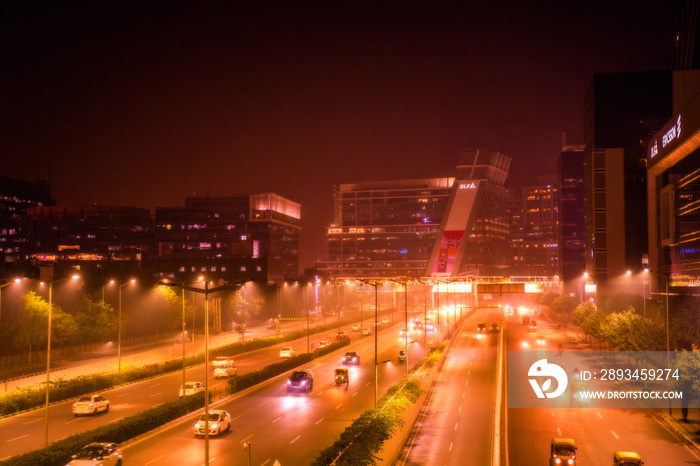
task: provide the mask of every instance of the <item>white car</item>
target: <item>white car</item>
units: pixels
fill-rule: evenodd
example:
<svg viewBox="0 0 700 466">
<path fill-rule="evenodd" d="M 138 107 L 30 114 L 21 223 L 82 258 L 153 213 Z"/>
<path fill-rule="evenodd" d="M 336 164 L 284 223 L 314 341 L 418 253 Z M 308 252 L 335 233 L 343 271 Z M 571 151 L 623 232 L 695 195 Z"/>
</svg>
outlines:
<svg viewBox="0 0 700 466">
<path fill-rule="evenodd" d="M 224 365 L 215 367 L 214 372 L 214 378 L 225 377 L 229 377 L 237 375 L 237 369 L 235 366 L 227 365 Z"/>
<path fill-rule="evenodd" d="M 291 347 L 283 347 L 280 351 L 280 358 L 290 358 L 295 356 L 295 350 Z"/>
<path fill-rule="evenodd" d="M 180 397 L 193 395 L 202 391 L 205 389 L 203 382 L 186 382 L 185 385 L 180 387 L 179 395 Z"/>
<path fill-rule="evenodd" d="M 230 431 L 231 417 L 225 410 L 209 410 L 209 435 L 217 435 L 224 431 Z M 195 437 L 201 436 L 205 435 L 206 414 L 202 413 L 199 419 L 194 426 L 194 433 Z"/>
<path fill-rule="evenodd" d="M 362 335 L 365 336 L 372 335 L 372 330 L 369 328 L 363 328 L 362 331 Z"/>
<path fill-rule="evenodd" d="M 122 452 L 118 445 L 114 443 L 90 443 L 84 447 L 76 454 L 72 455 L 72 460 L 68 465 L 113 466 L 121 466 L 122 462 Z"/>
<path fill-rule="evenodd" d="M 353 332 L 354 331 L 360 331 L 360 324 L 352 324 L 351 328 Z"/>
<path fill-rule="evenodd" d="M 88 395 L 80 397 L 73 405 L 72 410 L 74 415 L 77 416 L 87 414 L 95 414 L 99 412 L 109 412 L 109 401 L 98 395 Z"/>
</svg>

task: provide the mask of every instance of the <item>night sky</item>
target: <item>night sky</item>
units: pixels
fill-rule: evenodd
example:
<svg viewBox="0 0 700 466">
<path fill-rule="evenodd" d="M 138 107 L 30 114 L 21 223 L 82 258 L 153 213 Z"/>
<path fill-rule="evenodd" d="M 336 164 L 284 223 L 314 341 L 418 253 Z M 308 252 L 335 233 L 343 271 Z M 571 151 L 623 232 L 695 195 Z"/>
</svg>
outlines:
<svg viewBox="0 0 700 466">
<path fill-rule="evenodd" d="M 332 222 L 332 185 L 359 181 L 453 176 L 460 153 L 464 148 L 497 150 L 512 158 L 510 188 L 534 183 L 538 174 L 554 174 L 564 131 L 572 143 L 582 143 L 583 97 L 594 73 L 669 69 L 679 1 L 596 1 L 468 2 L 257 1 L 245 2 L 99 2 L 4 2 L 0 9 L 1 64 L 0 175 L 33 181 L 50 179 L 58 205 L 100 204 L 148 207 L 182 205 L 189 195 L 223 196 L 273 191 L 302 204 L 301 269 L 324 257 L 324 227 Z"/>
</svg>

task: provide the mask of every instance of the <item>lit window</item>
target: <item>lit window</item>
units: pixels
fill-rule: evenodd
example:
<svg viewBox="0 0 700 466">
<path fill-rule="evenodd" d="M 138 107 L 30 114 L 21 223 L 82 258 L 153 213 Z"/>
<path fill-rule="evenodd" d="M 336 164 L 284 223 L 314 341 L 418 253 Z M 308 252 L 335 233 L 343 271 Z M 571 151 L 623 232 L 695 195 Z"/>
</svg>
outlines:
<svg viewBox="0 0 700 466">
<path fill-rule="evenodd" d="M 215 272 L 217 271 L 215 266 L 212 266 L 210 269 L 211 272 Z"/>
<path fill-rule="evenodd" d="M 241 272 L 245 272 L 247 270 L 245 266 L 241 266 L 240 269 Z"/>
<path fill-rule="evenodd" d="M 256 269 L 259 273 L 260 272 L 262 271 L 262 267 L 261 266 L 257 266 Z"/>
<path fill-rule="evenodd" d="M 241 235 L 241 240 L 243 241 L 247 240 L 247 235 Z"/>
<path fill-rule="evenodd" d="M 185 272 L 185 267 L 183 266 L 179 268 L 180 272 Z"/>
<path fill-rule="evenodd" d="M 221 269 L 222 272 L 225 272 L 226 271 L 226 267 L 224 266 L 222 266 Z"/>
</svg>

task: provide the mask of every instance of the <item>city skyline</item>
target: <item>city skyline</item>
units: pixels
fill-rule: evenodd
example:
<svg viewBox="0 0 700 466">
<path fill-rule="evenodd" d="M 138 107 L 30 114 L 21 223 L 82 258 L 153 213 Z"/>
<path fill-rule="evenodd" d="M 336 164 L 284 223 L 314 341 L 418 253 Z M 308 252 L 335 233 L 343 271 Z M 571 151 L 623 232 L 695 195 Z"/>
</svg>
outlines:
<svg viewBox="0 0 700 466">
<path fill-rule="evenodd" d="M 4 64 L 2 151 L 4 162 L 0 175 L 33 181 L 50 177 L 54 196 L 60 205 L 91 204 L 148 207 L 183 205 L 187 196 L 222 196 L 271 191 L 302 204 L 300 272 L 325 254 L 324 228 L 332 222 L 333 185 L 347 182 L 453 176 L 462 149 L 492 149 L 513 158 L 510 186 L 529 185 L 538 174 L 554 174 L 564 131 L 572 143 L 582 143 L 583 96 L 593 74 L 669 68 L 679 2 L 642 5 L 626 2 L 613 10 L 598 2 L 577 7 L 548 2 L 514 7 L 505 14 L 498 5 L 421 5 L 397 3 L 340 5 L 258 4 L 196 6 L 175 2 L 164 9 L 154 5 L 94 5 L 69 8 L 50 4 L 4 7 L 2 37 L 8 49 Z"/>
</svg>

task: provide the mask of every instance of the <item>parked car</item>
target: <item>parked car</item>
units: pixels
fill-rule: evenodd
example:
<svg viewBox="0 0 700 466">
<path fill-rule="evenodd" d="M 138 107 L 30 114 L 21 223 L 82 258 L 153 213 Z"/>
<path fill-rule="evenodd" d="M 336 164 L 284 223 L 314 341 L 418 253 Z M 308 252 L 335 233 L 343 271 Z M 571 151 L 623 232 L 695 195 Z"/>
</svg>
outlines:
<svg viewBox="0 0 700 466">
<path fill-rule="evenodd" d="M 283 347 L 280 351 L 280 358 L 290 358 L 295 356 L 295 350 L 291 347 Z"/>
<path fill-rule="evenodd" d="M 209 410 L 209 419 L 208 423 L 209 431 L 209 435 L 219 435 L 221 432 L 230 430 L 231 421 L 231 417 L 226 411 L 213 409 L 215 410 Z M 206 431 L 206 413 L 202 413 L 199 419 L 194 426 L 194 436 L 196 437 L 205 435 Z"/>
<path fill-rule="evenodd" d="M 381 324 L 389 324 L 390 322 L 390 321 L 389 317 L 385 317 L 387 316 L 381 318 Z"/>
<path fill-rule="evenodd" d="M 80 397 L 73 405 L 72 409 L 73 414 L 76 416 L 87 414 L 95 414 L 99 412 L 109 412 L 109 401 L 100 395 L 88 395 Z"/>
<path fill-rule="evenodd" d="M 347 352 L 346 352 L 342 359 L 342 364 L 354 364 L 359 365 L 360 363 L 360 354 L 354 351 L 349 351 Z"/>
<path fill-rule="evenodd" d="M 302 390 L 306 392 L 313 390 L 313 375 L 311 371 L 307 369 L 308 370 L 298 370 L 293 372 L 288 379 L 286 388 L 288 392 L 298 390 Z"/>
<path fill-rule="evenodd" d="M 180 387 L 179 395 L 180 397 L 193 395 L 202 391 L 205 389 L 203 382 L 194 382 L 186 382 L 183 386 Z"/>
<path fill-rule="evenodd" d="M 67 465 L 115 466 L 121 466 L 122 462 L 122 451 L 116 443 L 99 443 L 95 442 L 85 446 L 77 453 L 71 456 L 72 460 Z"/>
<path fill-rule="evenodd" d="M 229 377 L 237 375 L 237 369 L 235 365 L 219 365 L 214 370 L 214 378 L 225 377 Z"/>
</svg>

